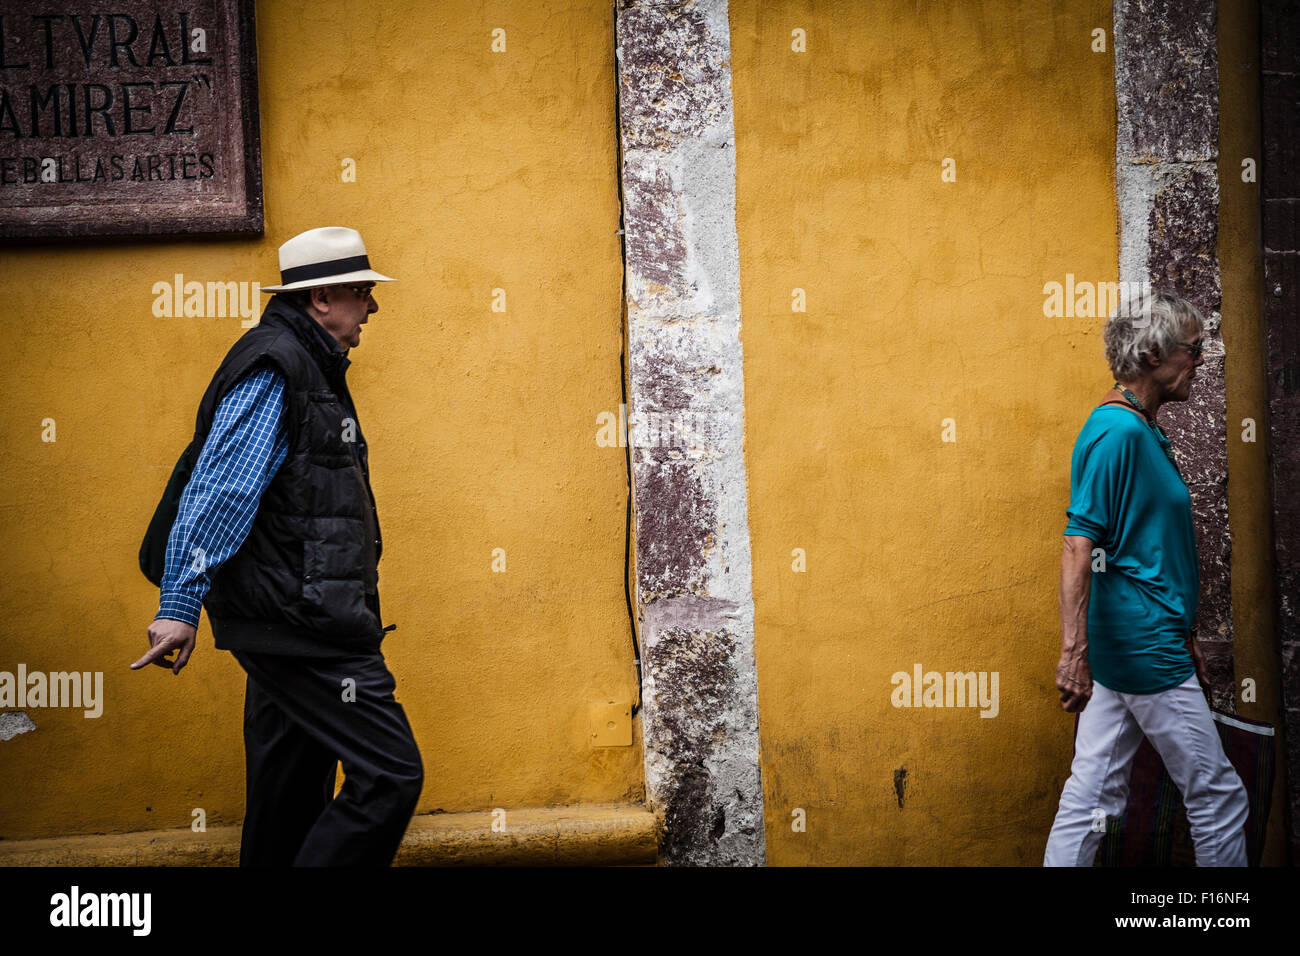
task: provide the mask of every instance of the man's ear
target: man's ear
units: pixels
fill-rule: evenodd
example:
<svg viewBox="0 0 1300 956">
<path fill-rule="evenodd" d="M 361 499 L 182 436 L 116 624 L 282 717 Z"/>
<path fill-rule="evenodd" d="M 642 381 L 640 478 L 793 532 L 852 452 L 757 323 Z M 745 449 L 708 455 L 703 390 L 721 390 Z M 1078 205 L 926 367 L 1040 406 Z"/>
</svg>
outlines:
<svg viewBox="0 0 1300 956">
<path fill-rule="evenodd" d="M 328 311 L 328 304 L 327 287 L 312 287 L 311 294 L 312 305 L 322 311 Z"/>
</svg>

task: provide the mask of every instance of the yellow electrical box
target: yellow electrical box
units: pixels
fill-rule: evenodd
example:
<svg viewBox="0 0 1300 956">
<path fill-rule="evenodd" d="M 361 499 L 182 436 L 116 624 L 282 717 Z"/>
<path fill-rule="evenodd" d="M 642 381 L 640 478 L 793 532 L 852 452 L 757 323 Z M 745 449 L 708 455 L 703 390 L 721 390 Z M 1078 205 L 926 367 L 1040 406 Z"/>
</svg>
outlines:
<svg viewBox="0 0 1300 956">
<path fill-rule="evenodd" d="M 592 747 L 626 747 L 632 745 L 631 704 L 624 702 L 607 701 L 590 704 L 591 743 Z"/>
</svg>

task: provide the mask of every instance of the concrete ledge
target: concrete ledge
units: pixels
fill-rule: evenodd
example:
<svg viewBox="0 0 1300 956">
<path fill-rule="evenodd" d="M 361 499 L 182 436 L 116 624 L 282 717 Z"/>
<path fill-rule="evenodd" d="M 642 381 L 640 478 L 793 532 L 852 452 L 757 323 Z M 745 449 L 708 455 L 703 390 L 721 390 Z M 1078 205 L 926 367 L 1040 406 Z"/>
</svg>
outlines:
<svg viewBox="0 0 1300 956">
<path fill-rule="evenodd" d="M 199 833 L 184 829 L 175 829 L 16 841 L 0 841 L 0 866 L 64 866 L 87 867 L 176 866 L 237 866 L 240 846 L 240 826 L 221 826 Z"/>
<path fill-rule="evenodd" d="M 654 865 L 658 854 L 658 830 L 653 813 L 638 805 L 580 805 L 561 807 L 506 809 L 503 832 L 493 832 L 491 811 L 415 815 L 393 864 L 397 866 L 572 865 Z M 70 866 L 93 867 L 165 866 L 238 866 L 240 826 L 221 826 L 199 833 L 183 829 L 0 842 L 0 866 Z"/>
<path fill-rule="evenodd" d="M 464 865 L 595 865 L 655 864 L 658 850 L 656 817 L 641 805 L 580 805 L 566 807 L 507 810 L 504 817 L 505 832 L 493 832 L 491 812 L 418 815 L 412 820 L 394 864 L 398 866 Z"/>
</svg>

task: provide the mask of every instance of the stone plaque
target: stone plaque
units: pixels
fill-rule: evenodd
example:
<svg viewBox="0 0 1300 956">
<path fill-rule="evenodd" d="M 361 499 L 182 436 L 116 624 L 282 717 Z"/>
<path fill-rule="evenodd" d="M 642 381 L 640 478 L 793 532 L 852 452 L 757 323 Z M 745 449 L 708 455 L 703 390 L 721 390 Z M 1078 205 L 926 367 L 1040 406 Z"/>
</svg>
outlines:
<svg viewBox="0 0 1300 956">
<path fill-rule="evenodd" d="M 120 235 L 259 234 L 264 230 L 253 0 L 0 0 L 0 239 L 20 239 Z"/>
</svg>

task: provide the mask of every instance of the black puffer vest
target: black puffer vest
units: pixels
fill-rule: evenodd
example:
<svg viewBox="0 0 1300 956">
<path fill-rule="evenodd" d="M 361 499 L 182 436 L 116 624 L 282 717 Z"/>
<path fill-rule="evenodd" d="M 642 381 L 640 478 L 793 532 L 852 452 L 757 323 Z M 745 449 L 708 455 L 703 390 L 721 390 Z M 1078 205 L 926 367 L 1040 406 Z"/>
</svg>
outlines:
<svg viewBox="0 0 1300 956">
<path fill-rule="evenodd" d="M 383 547 L 369 479 L 367 448 L 344 376 L 350 361 L 325 329 L 288 299 L 277 294 L 269 302 L 258 325 L 247 332 L 230 349 L 203 397 L 196 420 L 196 434 L 206 436 L 222 396 L 254 369 L 273 367 L 285 378 L 284 409 L 289 451 L 263 495 L 251 531 L 236 554 L 215 571 L 205 603 L 217 648 L 316 657 L 375 651 L 383 638 L 377 590 L 377 564 Z"/>
</svg>

